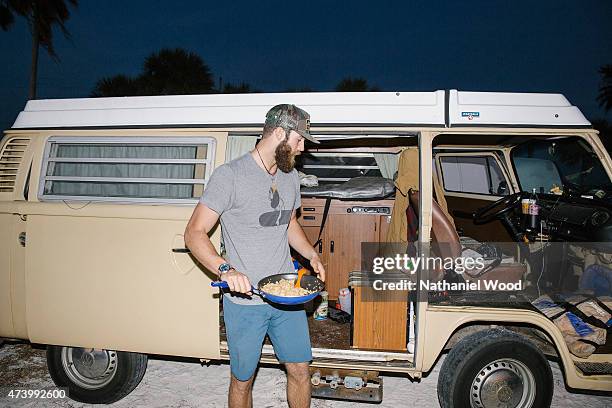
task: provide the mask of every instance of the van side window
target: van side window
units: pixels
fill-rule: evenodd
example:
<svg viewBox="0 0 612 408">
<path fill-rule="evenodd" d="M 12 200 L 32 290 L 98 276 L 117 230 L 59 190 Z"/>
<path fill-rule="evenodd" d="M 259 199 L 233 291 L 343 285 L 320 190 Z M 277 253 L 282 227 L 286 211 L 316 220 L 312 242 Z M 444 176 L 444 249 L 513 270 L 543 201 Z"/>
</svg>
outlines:
<svg viewBox="0 0 612 408">
<path fill-rule="evenodd" d="M 40 190 L 41 199 L 101 200 L 147 202 L 177 202 L 195 201 L 202 195 L 204 185 L 211 173 L 214 151 L 214 138 L 199 138 L 195 139 L 177 138 L 63 138 L 51 138 L 46 146 Z"/>
<path fill-rule="evenodd" d="M 491 195 L 508 195 L 508 190 L 507 183 L 503 174 L 498 164 L 495 159 L 489 156 L 441 156 L 440 161 L 442 172 L 444 187 L 445 191 Z"/>
<path fill-rule="evenodd" d="M 300 155 L 295 167 L 303 173 L 317 176 L 319 183 L 324 184 L 339 183 L 347 181 L 352 178 L 361 176 L 393 178 L 394 173 L 397 169 L 397 154 L 391 154 L 383 153 L 379 154 L 367 152 L 311 152 Z"/>
</svg>

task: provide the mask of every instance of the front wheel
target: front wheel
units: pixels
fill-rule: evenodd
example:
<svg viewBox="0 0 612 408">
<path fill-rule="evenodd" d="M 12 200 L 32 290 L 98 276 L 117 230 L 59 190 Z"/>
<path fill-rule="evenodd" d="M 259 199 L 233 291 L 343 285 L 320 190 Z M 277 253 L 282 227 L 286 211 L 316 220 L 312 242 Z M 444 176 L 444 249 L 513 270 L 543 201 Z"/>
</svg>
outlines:
<svg viewBox="0 0 612 408">
<path fill-rule="evenodd" d="M 497 407 L 520 408 L 543 408 L 550 407 L 553 391 L 552 371 L 543 353 L 524 337 L 507 330 L 491 329 L 476 333 L 467 337 L 454 346 L 447 356 L 442 366 L 438 381 L 438 398 L 442 408 L 488 408 Z"/>
<path fill-rule="evenodd" d="M 90 349 L 62 346 L 47 346 L 47 362 L 50 375 L 56 385 L 60 387 L 67 387 L 69 397 L 77 401 L 88 403 L 110 403 L 120 400 L 131 392 L 141 381 L 145 373 L 147 365 L 147 356 L 142 354 L 109 350 Z"/>
</svg>

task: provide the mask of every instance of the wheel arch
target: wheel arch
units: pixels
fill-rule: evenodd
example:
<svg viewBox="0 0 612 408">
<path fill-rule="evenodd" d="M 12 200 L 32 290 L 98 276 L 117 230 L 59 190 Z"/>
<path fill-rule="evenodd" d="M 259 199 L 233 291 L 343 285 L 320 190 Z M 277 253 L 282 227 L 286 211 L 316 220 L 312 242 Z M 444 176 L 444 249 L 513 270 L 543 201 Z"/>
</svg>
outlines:
<svg viewBox="0 0 612 408">
<path fill-rule="evenodd" d="M 592 380 L 586 379 L 578 373 L 574 365 L 573 360 L 560 331 L 554 324 L 545 317 L 529 310 L 473 308 L 469 309 L 448 307 L 440 308 L 430 308 L 427 312 L 425 336 L 418 339 L 428 345 L 423 350 L 422 356 L 417 361 L 422 372 L 429 372 L 433 367 L 445 349 L 455 344 L 463 338 L 472 333 L 494 326 L 509 326 L 536 329 L 544 333 L 550 340 L 558 357 L 567 385 L 573 388 L 588 388 Z M 540 348 L 536 343 L 536 347 Z"/>
<path fill-rule="evenodd" d="M 472 333 L 456 345 L 443 361 L 438 378 L 438 399 L 441 407 L 446 408 L 497 406 L 507 405 L 516 406 L 550 407 L 554 391 L 552 370 L 541 350 L 523 335 L 500 327 L 496 327 Z"/>
</svg>

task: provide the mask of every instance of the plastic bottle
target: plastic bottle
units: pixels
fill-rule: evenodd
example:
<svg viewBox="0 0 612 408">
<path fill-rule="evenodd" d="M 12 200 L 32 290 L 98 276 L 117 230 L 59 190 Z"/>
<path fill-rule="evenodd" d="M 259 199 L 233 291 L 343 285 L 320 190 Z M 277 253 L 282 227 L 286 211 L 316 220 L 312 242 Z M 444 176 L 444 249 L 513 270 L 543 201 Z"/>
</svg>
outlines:
<svg viewBox="0 0 612 408">
<path fill-rule="evenodd" d="M 325 320 L 327 319 L 328 311 L 328 294 L 325 290 L 320 293 L 321 298 L 321 302 L 317 307 L 314 312 L 313 316 L 315 320 Z"/>
<path fill-rule="evenodd" d="M 529 227 L 532 229 L 537 229 L 539 225 L 539 213 L 540 207 L 537 202 L 536 190 L 537 189 L 533 188 L 532 193 L 530 197 L 529 210 Z"/>
<path fill-rule="evenodd" d="M 351 293 L 349 289 L 347 288 L 340 288 L 339 293 L 338 299 L 340 306 L 340 310 L 341 310 L 347 313 L 351 314 Z"/>
</svg>

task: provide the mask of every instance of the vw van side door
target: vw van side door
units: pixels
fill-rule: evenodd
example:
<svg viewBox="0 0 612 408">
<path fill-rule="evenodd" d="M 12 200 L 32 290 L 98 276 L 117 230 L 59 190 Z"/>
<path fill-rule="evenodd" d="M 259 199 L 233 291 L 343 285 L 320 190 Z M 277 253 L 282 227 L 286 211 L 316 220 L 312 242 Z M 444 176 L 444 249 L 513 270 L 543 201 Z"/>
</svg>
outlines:
<svg viewBox="0 0 612 408">
<path fill-rule="evenodd" d="M 93 135 L 65 135 L 48 137 L 41 147 L 44 160 L 32 171 L 40 188 L 28 204 L 26 277 L 28 329 L 31 342 L 205 358 L 219 358 L 219 307 L 217 291 L 210 287 L 212 275 L 203 269 L 185 249 L 183 232 L 214 165 L 222 163 L 225 156 L 226 133 L 195 132 L 157 131 L 139 132 L 137 137 L 127 131 L 98 132 Z M 219 246 L 219 231 L 215 230 L 210 238 Z"/>
</svg>

